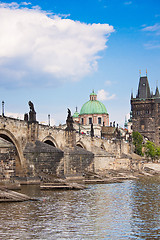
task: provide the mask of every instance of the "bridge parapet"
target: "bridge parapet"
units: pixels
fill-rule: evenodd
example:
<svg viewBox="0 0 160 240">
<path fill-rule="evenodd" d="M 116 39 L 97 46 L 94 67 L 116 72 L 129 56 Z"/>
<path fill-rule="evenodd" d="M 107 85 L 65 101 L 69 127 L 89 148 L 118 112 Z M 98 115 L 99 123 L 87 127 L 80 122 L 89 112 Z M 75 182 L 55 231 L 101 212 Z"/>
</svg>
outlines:
<svg viewBox="0 0 160 240">
<path fill-rule="evenodd" d="M 88 150 L 89 151 L 93 151 L 94 146 L 104 150 L 108 152 L 109 153 L 113 154 L 118 157 L 119 156 L 123 153 L 127 154 L 130 153 L 130 147 L 129 143 L 123 140 L 124 139 L 118 140 L 120 139 L 115 140 L 111 140 L 103 139 L 95 137 L 91 138 L 90 136 L 85 135 L 81 135 L 77 134 L 76 136 L 77 142 L 76 140 L 77 145 L 78 145 Z"/>
</svg>

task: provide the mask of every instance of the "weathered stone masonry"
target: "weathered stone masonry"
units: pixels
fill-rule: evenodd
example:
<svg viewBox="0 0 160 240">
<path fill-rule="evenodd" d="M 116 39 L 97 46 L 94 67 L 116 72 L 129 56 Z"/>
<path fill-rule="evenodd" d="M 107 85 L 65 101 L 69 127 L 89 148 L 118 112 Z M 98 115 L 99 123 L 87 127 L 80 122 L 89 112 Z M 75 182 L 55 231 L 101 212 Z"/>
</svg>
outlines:
<svg viewBox="0 0 160 240">
<path fill-rule="evenodd" d="M 4 117 L 0 116 L 0 138 L 1 138 L 11 143 L 15 150 L 14 155 L 14 163 L 10 165 L 14 166 L 12 175 L 21 177 L 28 176 L 36 176 L 43 172 L 60 175 L 69 174 L 76 174 L 81 173 L 85 170 L 89 170 L 96 171 L 105 169 L 108 165 L 110 159 L 120 156 L 121 152 L 128 153 L 130 150 L 128 143 L 122 141 L 114 142 L 87 136 L 83 136 L 78 134 L 73 131 L 66 131 L 62 129 L 40 124 L 37 122 L 32 122 L 20 120 L 8 117 Z M 46 143 L 53 145 L 49 147 Z M 75 147 L 77 146 L 82 148 Z M 2 163 L 1 168 L 2 170 Z"/>
<path fill-rule="evenodd" d="M 145 137 L 154 142 L 158 145 L 160 144 L 160 96 L 159 91 L 157 86 L 156 90 L 154 95 L 150 90 L 148 81 L 147 76 L 145 77 L 140 77 L 138 92 L 138 93 L 135 99 L 132 93 L 131 100 L 132 121 L 132 125 L 133 131 L 137 131 L 139 132 Z"/>
</svg>

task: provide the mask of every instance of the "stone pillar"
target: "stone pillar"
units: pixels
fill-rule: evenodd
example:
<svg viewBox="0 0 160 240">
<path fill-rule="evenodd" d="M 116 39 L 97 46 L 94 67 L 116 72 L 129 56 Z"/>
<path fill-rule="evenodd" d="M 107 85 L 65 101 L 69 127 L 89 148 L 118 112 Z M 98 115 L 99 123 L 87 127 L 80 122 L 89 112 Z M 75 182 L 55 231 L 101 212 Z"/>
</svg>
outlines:
<svg viewBox="0 0 160 240">
<path fill-rule="evenodd" d="M 28 140 L 29 142 L 36 141 L 38 138 L 39 127 L 38 122 L 34 123 L 33 123 L 28 122 Z"/>
<path fill-rule="evenodd" d="M 67 129 L 65 132 L 66 146 L 67 147 L 71 148 L 75 146 L 76 146 L 76 134 L 75 130 L 71 131 L 67 131 Z"/>
<path fill-rule="evenodd" d="M 29 114 L 29 121 L 32 122 L 36 122 L 36 112 L 34 111 L 30 111 Z"/>
</svg>

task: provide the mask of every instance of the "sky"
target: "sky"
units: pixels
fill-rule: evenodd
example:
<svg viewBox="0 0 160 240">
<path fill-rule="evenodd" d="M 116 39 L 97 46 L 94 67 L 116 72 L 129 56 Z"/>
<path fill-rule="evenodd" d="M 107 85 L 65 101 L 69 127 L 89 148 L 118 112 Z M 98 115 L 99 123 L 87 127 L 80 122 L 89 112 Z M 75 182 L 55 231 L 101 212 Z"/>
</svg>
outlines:
<svg viewBox="0 0 160 240">
<path fill-rule="evenodd" d="M 51 125 L 57 125 L 65 123 L 67 115 L 67 108 L 71 109 L 73 115 L 77 106 L 79 113 L 83 104 L 89 100 L 90 93 L 94 90 L 97 94 L 100 101 L 105 105 L 108 112 L 110 121 L 114 121 L 123 127 L 125 116 L 129 117 L 131 90 L 136 96 L 141 69 L 141 76 L 148 76 L 149 83 L 151 90 L 155 91 L 156 85 L 160 86 L 160 0 L 155 0 L 54 0 L 34 0 L 29 2 L 15 1 L 0 1 L 0 99 L 5 102 L 5 115 L 23 119 L 24 113 L 29 112 L 28 101 L 33 101 L 37 115 L 37 120 L 42 123 L 48 123 L 48 113 L 51 117 Z"/>
</svg>

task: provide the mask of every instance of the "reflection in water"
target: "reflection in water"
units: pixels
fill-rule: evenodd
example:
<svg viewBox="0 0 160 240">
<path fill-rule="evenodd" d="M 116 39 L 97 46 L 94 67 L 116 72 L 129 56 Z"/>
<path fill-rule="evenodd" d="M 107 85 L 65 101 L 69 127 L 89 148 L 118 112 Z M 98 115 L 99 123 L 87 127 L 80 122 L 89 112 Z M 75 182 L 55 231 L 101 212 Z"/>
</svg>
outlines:
<svg viewBox="0 0 160 240">
<path fill-rule="evenodd" d="M 140 180 L 142 181 L 137 181 L 134 188 L 132 193 L 133 203 L 132 207 L 133 209 L 133 219 L 132 226 L 134 230 L 134 233 L 137 238 L 141 236 L 141 239 L 160 239 L 160 212 L 159 214 L 160 206 L 160 181 L 159 181 L 155 178 L 144 178 Z"/>
<path fill-rule="evenodd" d="M 123 183 L 96 185 L 90 185 L 88 189 L 77 191 L 41 191 L 36 187 L 27 186 L 22 189 L 23 192 L 31 196 L 38 197 L 41 201 L 33 202 L 11 203 L 5 203 L 0 205 L 0 239 L 74 239 L 109 239 L 113 240 L 128 239 L 160 239 L 159 224 L 160 220 L 159 213 L 159 206 L 160 184 L 157 180 L 151 181 L 151 179 L 143 179 L 139 181 L 127 181 Z"/>
</svg>

